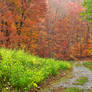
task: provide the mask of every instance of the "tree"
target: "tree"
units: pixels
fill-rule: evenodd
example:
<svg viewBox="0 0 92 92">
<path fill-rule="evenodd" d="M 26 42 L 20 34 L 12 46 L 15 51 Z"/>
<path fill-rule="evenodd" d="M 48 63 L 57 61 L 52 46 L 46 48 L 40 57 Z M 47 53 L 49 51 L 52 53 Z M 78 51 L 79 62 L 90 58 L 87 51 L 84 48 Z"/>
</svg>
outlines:
<svg viewBox="0 0 92 92">
<path fill-rule="evenodd" d="M 33 54 L 36 54 L 37 53 L 38 45 L 39 34 L 38 29 L 38 25 L 41 19 L 45 17 L 46 7 L 46 5 L 45 0 L 41 1 L 43 0 L 38 1 L 36 0 L 7 0 L 3 1 L 4 0 L 0 1 L 0 21 L 1 19 L 0 25 L 1 23 L 0 28 L 1 32 L 0 33 L 0 39 L 1 47 L 3 42 L 3 47 L 10 48 L 22 48 L 28 50 Z M 7 33 L 10 34 L 6 36 L 3 34 L 5 34 Z M 5 12 L 6 11 L 8 12 Z"/>
<path fill-rule="evenodd" d="M 46 18 L 47 19 L 43 20 L 43 24 L 41 25 L 40 26 L 40 33 L 41 31 L 40 38 L 40 44 L 42 44 L 39 51 L 40 55 L 40 56 L 47 57 L 53 57 L 57 59 L 70 59 L 70 57 L 71 55 L 79 57 L 82 57 L 87 55 L 86 36 L 87 31 L 88 27 L 86 24 L 86 22 L 80 21 L 79 20 L 80 17 L 79 14 L 83 9 L 81 6 L 82 5 L 78 2 L 72 2 L 68 1 L 67 4 L 64 4 L 68 7 L 67 8 L 65 12 L 62 7 L 56 8 L 50 7 L 46 16 Z"/>
<path fill-rule="evenodd" d="M 39 43 L 43 45 L 40 47 L 39 54 L 41 51 L 41 54 L 40 55 L 44 57 L 54 57 L 55 56 L 54 53 L 55 55 L 53 48 L 55 44 L 55 38 L 54 40 L 55 34 L 56 34 L 54 30 L 55 28 L 56 23 L 65 16 L 65 14 L 61 14 L 61 11 L 60 13 L 58 8 L 53 11 L 49 5 L 48 7 L 48 12 L 47 10 L 46 14 L 47 12 L 45 20 L 41 20 L 44 22 L 42 23 L 41 21 L 42 25 L 41 23 L 39 27 L 40 31 L 40 42 Z"/>
<path fill-rule="evenodd" d="M 83 13 L 80 15 L 82 15 L 84 19 L 89 20 L 87 21 L 92 23 L 92 0 L 84 0 L 83 5 L 83 6 L 85 9 Z"/>
<path fill-rule="evenodd" d="M 92 55 L 91 51 L 92 53 L 92 0 L 84 0 L 82 4 L 83 8 L 84 6 L 84 10 L 80 15 L 82 16 L 83 20 L 85 20 L 87 23 L 88 28 L 86 36 L 86 45 L 88 54 L 87 52 L 88 57 L 89 56 Z"/>
</svg>

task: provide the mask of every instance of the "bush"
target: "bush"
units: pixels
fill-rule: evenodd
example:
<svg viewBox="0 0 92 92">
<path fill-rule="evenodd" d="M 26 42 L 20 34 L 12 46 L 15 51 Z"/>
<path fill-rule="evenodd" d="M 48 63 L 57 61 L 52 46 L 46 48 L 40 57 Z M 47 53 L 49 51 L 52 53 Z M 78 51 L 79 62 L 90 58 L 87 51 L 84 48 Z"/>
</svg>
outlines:
<svg viewBox="0 0 92 92">
<path fill-rule="evenodd" d="M 0 55 L 2 59 L 0 61 L 0 79 L 2 79 L 2 83 L 9 84 L 15 88 L 19 88 L 30 89 L 37 87 L 37 85 L 45 79 L 50 75 L 56 75 L 58 72 L 58 70 L 63 70 L 71 68 L 70 64 L 67 62 L 65 62 L 57 60 L 57 61 L 53 59 L 46 59 L 31 55 L 29 53 L 25 52 L 22 50 L 12 50 L 1 48 L 0 51 Z"/>
</svg>

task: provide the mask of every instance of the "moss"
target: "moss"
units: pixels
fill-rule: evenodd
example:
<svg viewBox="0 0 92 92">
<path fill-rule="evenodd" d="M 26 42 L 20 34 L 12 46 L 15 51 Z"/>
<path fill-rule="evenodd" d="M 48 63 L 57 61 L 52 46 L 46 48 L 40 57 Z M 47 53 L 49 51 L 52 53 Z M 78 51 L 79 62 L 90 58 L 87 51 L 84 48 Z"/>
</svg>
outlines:
<svg viewBox="0 0 92 92">
<path fill-rule="evenodd" d="M 84 90 L 82 89 L 71 87 L 73 88 L 68 88 L 63 91 L 65 92 L 84 92 Z"/>
<path fill-rule="evenodd" d="M 86 67 L 92 71 L 92 62 L 85 62 L 84 65 Z"/>
<path fill-rule="evenodd" d="M 84 85 L 87 81 L 88 83 L 88 78 L 86 77 L 80 77 L 79 80 L 78 78 L 76 82 L 78 82 L 73 84 L 77 85 Z"/>
</svg>

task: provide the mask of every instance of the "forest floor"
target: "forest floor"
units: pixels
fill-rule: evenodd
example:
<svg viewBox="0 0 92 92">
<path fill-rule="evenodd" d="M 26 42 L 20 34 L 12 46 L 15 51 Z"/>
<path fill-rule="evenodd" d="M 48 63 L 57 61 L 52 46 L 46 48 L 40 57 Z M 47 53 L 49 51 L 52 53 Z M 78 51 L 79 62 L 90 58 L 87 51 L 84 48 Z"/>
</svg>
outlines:
<svg viewBox="0 0 92 92">
<path fill-rule="evenodd" d="M 44 89 L 43 87 L 40 91 L 37 92 L 92 92 L 92 71 L 85 66 L 84 64 L 86 60 L 81 61 L 83 62 L 79 61 L 81 62 L 77 61 L 79 62 L 74 62 L 73 65 L 72 71 L 68 71 L 68 75 L 66 72 L 65 74 L 62 78 L 58 79 L 58 82 L 57 79 L 54 80 L 57 80 L 53 82 L 47 86 L 46 85 Z M 92 61 L 92 59 L 89 59 L 89 61 Z M 92 70 L 92 67 L 91 68 Z"/>
</svg>

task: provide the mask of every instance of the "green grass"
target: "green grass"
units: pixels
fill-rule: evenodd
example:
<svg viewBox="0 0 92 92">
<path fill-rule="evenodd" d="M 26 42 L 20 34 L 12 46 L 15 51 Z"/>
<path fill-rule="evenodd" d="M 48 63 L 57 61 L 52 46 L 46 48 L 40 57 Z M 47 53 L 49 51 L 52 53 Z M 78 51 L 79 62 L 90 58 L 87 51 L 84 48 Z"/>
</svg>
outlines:
<svg viewBox="0 0 92 92">
<path fill-rule="evenodd" d="M 84 62 L 84 65 L 92 71 L 92 62 Z"/>
<path fill-rule="evenodd" d="M 71 68 L 71 66 L 68 62 L 64 62 L 59 60 L 49 59 L 42 58 L 35 56 L 28 54 L 30 53 L 25 52 L 22 50 L 12 50 L 1 48 L 0 49 L 0 54 L 1 58 L 0 63 L 0 80 L 2 80 L 0 84 L 0 88 L 8 86 L 12 86 L 14 88 L 19 88 L 29 90 L 27 89 L 32 89 L 36 87 L 44 80 L 50 76 L 48 75 L 53 75 L 53 76 L 57 74 L 59 70 L 63 70 L 63 71 Z"/>
<path fill-rule="evenodd" d="M 71 87 L 73 88 L 68 88 L 63 91 L 65 92 L 84 92 L 84 90 L 82 89 Z"/>
<path fill-rule="evenodd" d="M 88 78 L 86 77 L 81 77 L 78 79 L 77 80 L 76 82 L 79 82 L 74 84 L 78 85 L 84 85 L 87 81 L 88 83 Z"/>
</svg>

